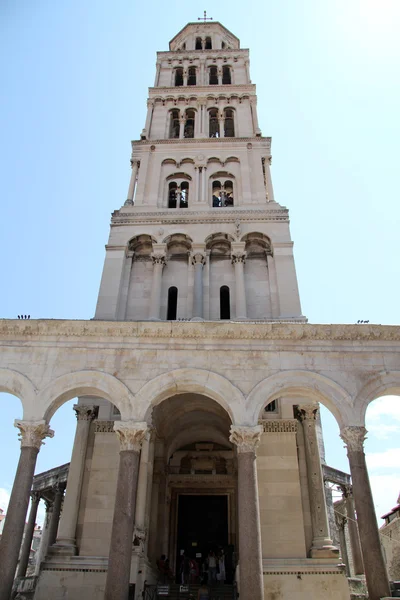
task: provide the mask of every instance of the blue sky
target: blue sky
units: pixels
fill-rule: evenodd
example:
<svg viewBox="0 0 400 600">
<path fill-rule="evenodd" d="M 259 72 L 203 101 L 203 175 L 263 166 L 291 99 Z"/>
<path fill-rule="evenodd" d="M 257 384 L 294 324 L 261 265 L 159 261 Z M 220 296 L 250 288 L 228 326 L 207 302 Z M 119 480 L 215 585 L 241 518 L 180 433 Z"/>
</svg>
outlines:
<svg viewBox="0 0 400 600">
<path fill-rule="evenodd" d="M 354 323 L 360 318 L 383 324 L 399 324 L 399 278 L 398 243 L 399 215 L 398 155 L 400 90 L 399 57 L 400 3 L 396 0 L 353 0 L 278 0 L 212 2 L 212 9 L 201 3 L 109 1 L 103 0 L 2 0 L 0 7 L 0 68 L 2 93 L 0 97 L 0 175 L 1 205 L 0 268 L 3 284 L 0 299 L 0 318 L 14 318 L 21 312 L 36 318 L 92 318 L 94 311 L 108 233 L 110 213 L 125 201 L 129 180 L 130 139 L 137 139 L 144 124 L 148 86 L 154 83 L 155 51 L 168 49 L 168 41 L 187 23 L 202 15 L 204 8 L 240 38 L 242 47 L 250 47 L 252 81 L 257 84 L 259 121 L 263 134 L 272 136 L 272 173 L 276 200 L 289 208 L 303 312 L 314 323 Z M 385 480 L 385 498 L 379 500 L 378 513 L 391 508 L 400 490 L 396 439 L 400 430 L 399 402 L 395 397 L 385 401 L 383 412 L 373 417 L 372 426 L 380 421 L 387 437 L 371 432 L 367 447 L 380 467 L 375 474 Z M 69 406 L 62 408 L 54 419 L 57 438 L 46 443 L 37 470 L 68 461 L 75 420 Z M 9 489 L 18 455 L 13 419 L 18 416 L 19 401 L 2 395 L 3 418 L 0 427 L 3 455 L 6 450 L 8 459 L 1 469 L 0 488 Z M 340 467 L 344 459 L 335 423 L 325 417 L 328 461 Z"/>
</svg>

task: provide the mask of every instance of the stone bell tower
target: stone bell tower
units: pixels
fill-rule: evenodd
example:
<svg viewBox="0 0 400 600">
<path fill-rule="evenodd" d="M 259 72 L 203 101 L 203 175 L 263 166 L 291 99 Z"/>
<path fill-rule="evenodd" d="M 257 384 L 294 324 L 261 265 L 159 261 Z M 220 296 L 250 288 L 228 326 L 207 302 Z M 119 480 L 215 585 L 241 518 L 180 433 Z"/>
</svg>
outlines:
<svg viewBox="0 0 400 600">
<path fill-rule="evenodd" d="M 301 311 L 289 226 L 288 210 L 275 201 L 270 173 L 271 139 L 262 136 L 258 121 L 256 87 L 249 78 L 249 49 L 241 49 L 239 39 L 218 22 L 188 23 L 171 41 L 168 51 L 157 52 L 155 86 L 149 89 L 147 119 L 139 140 L 132 142 L 132 172 L 127 199 L 123 207 L 113 213 L 109 239 L 95 318 L 106 320 L 289 320 L 304 321 Z"/>
</svg>

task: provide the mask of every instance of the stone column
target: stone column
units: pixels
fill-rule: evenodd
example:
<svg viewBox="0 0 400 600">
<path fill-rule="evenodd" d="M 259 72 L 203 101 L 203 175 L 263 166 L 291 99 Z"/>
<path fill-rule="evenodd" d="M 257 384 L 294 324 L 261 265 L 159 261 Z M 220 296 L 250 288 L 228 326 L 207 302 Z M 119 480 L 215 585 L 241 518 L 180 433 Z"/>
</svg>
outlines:
<svg viewBox="0 0 400 600">
<path fill-rule="evenodd" d="M 206 178 L 206 166 L 202 166 L 202 188 L 201 192 L 202 196 L 202 201 L 208 203 L 209 203 L 208 192 L 208 188 Z"/>
<path fill-rule="evenodd" d="M 150 560 L 154 563 L 158 557 L 157 555 L 161 546 L 159 520 L 160 489 L 160 485 L 163 478 L 164 466 L 164 459 L 158 456 L 154 461 L 154 470 L 153 485 L 151 501 L 151 510 L 150 529 L 148 555 Z"/>
<path fill-rule="evenodd" d="M 192 255 L 192 263 L 194 266 L 194 284 L 193 307 L 193 311 L 192 320 L 203 320 L 203 267 L 205 263 L 205 257 L 204 252 L 200 251 L 195 251 Z"/>
<path fill-rule="evenodd" d="M 136 503 L 140 449 L 147 430 L 147 422 L 117 421 L 114 425 L 114 429 L 119 439 L 120 445 L 120 455 L 114 513 L 112 528 L 107 575 L 104 600 L 127 600 L 128 594 L 131 564 L 132 544 Z"/>
<path fill-rule="evenodd" d="M 52 515 L 49 527 L 49 546 L 52 546 L 56 541 L 57 534 L 60 517 L 61 508 L 64 492 L 64 487 L 60 484 L 56 484 L 54 487 L 54 497 Z"/>
<path fill-rule="evenodd" d="M 349 577 L 351 576 L 349 565 L 349 562 L 347 548 L 345 532 L 345 526 L 347 521 L 346 517 L 342 514 L 338 513 L 338 509 L 335 509 L 335 520 L 339 535 L 341 557 L 346 569 L 346 576 Z"/>
<path fill-rule="evenodd" d="M 218 67 L 218 72 L 217 70 L 218 78 L 218 85 L 222 85 L 222 77 L 223 73 L 222 72 L 222 68 L 220 67 Z"/>
<path fill-rule="evenodd" d="M 251 83 L 250 77 L 249 66 L 249 62 L 247 59 L 245 62 L 245 67 L 247 82 L 245 83 Z"/>
<path fill-rule="evenodd" d="M 148 478 L 148 467 L 150 447 L 150 441 L 151 431 L 148 429 L 145 434 L 141 448 L 139 469 L 138 474 L 137 492 L 135 514 L 135 533 L 139 534 L 140 539 L 144 540 L 146 538 L 145 515 L 148 498 L 147 496 Z"/>
<path fill-rule="evenodd" d="M 180 125 L 179 138 L 182 139 L 184 138 L 184 130 L 185 122 L 186 120 L 185 115 L 181 115 L 180 118 Z"/>
<path fill-rule="evenodd" d="M 197 203 L 200 199 L 200 171 L 201 167 L 195 166 L 195 188 L 196 192 L 195 196 L 195 200 Z"/>
<path fill-rule="evenodd" d="M 352 486 L 341 486 L 346 507 L 348 529 L 352 554 L 354 571 L 355 575 L 364 573 L 364 568 L 360 544 L 359 535 L 354 506 Z"/>
<path fill-rule="evenodd" d="M 236 309 L 236 319 L 247 319 L 246 295 L 245 291 L 244 270 L 245 258 L 246 260 L 245 244 L 238 242 L 232 242 L 232 252 L 231 257 L 235 272 Z"/>
<path fill-rule="evenodd" d="M 54 433 L 44 420 L 33 422 L 16 420 L 15 425 L 20 431 L 21 449 L 19 461 L 15 477 L 0 544 L 0 600 L 9 600 L 15 574 L 25 526 L 25 521 L 36 463 L 37 455 L 45 437 L 53 437 Z"/>
<path fill-rule="evenodd" d="M 224 114 L 222 113 L 220 113 L 218 118 L 219 124 L 219 136 L 220 138 L 224 138 L 225 137 L 224 126 Z"/>
<path fill-rule="evenodd" d="M 270 156 L 266 159 L 265 164 L 265 174 L 266 178 L 267 194 L 267 198 L 268 202 L 275 202 L 274 195 L 274 193 L 270 169 L 272 157 Z"/>
<path fill-rule="evenodd" d="M 257 111 L 257 101 L 256 97 L 252 97 L 251 99 L 250 97 L 250 105 L 252 117 L 253 129 L 255 135 L 257 136 L 261 136 L 261 131 L 259 127 Z"/>
<path fill-rule="evenodd" d="M 152 100 L 148 100 L 147 103 L 147 109 L 148 107 L 145 125 L 144 129 L 142 130 L 141 137 L 143 139 L 149 139 L 150 135 L 150 131 L 153 112 L 154 106 L 154 101 Z"/>
<path fill-rule="evenodd" d="M 159 83 L 159 78 L 160 74 L 161 64 L 158 60 L 156 63 L 156 72 L 154 84 L 154 87 L 157 87 Z"/>
<path fill-rule="evenodd" d="M 263 591 L 263 578 L 262 557 L 261 536 L 256 461 L 256 448 L 259 443 L 262 431 L 262 426 L 249 427 L 231 425 L 230 441 L 237 446 L 238 472 L 238 510 L 239 544 L 240 600 L 262 600 L 264 595 Z"/>
<path fill-rule="evenodd" d="M 17 573 L 17 577 L 25 577 L 29 560 L 33 536 L 36 520 L 37 512 L 40 500 L 40 492 L 31 492 L 31 506 L 28 521 L 26 527 L 21 550 L 19 563 Z"/>
<path fill-rule="evenodd" d="M 316 427 L 316 416 L 318 409 L 318 405 L 314 404 L 307 404 L 298 407 L 298 415 L 303 426 L 307 472 L 312 524 L 313 538 L 310 554 L 311 558 L 339 558 L 339 550 L 333 546 L 333 542 L 330 538 L 325 495 L 325 490 L 320 459 Z"/>
<path fill-rule="evenodd" d="M 183 85 L 186 86 L 187 86 L 188 78 L 188 71 L 185 69 L 183 72 Z"/>
<path fill-rule="evenodd" d="M 58 531 L 57 541 L 52 547 L 51 552 L 59 554 L 72 556 L 77 554 L 76 539 L 76 529 L 80 500 L 89 432 L 91 423 L 97 413 L 97 407 L 77 404 L 73 406 L 77 419 L 77 424 L 70 464 L 69 469 L 64 504 Z"/>
<path fill-rule="evenodd" d="M 340 435 L 346 445 L 350 468 L 357 520 L 367 586 L 370 600 L 378 600 L 383 597 L 390 597 L 390 588 L 386 569 L 381 547 L 377 523 L 364 452 L 364 440 L 368 431 L 362 426 L 349 426 L 341 429 Z"/>
<path fill-rule="evenodd" d="M 140 164 L 141 163 L 137 160 L 131 160 L 131 165 L 132 169 L 130 182 L 128 190 L 127 199 L 124 205 L 125 206 L 130 206 L 134 204 L 133 201 L 135 191 L 136 181 Z"/>
<path fill-rule="evenodd" d="M 40 542 L 39 548 L 36 555 L 35 570 L 35 575 L 39 574 L 42 561 L 44 560 L 48 552 L 49 544 L 49 539 L 50 525 L 52 517 L 53 511 L 53 503 L 48 500 L 45 500 L 46 511 L 45 516 L 44 525 L 42 530 L 42 534 Z"/>
<path fill-rule="evenodd" d="M 147 468 L 147 483 L 146 498 L 145 521 L 145 529 L 146 533 L 145 544 L 145 553 L 148 557 L 148 552 L 150 528 L 150 524 L 152 516 L 151 510 L 152 506 L 153 478 L 154 463 L 155 447 L 155 434 L 153 429 L 150 435 L 149 444 L 149 448 Z"/>
<path fill-rule="evenodd" d="M 162 272 L 166 262 L 165 244 L 153 244 L 153 252 L 151 256 L 153 264 L 153 273 L 149 312 L 149 320 L 160 320 L 161 291 L 162 281 Z"/>
</svg>

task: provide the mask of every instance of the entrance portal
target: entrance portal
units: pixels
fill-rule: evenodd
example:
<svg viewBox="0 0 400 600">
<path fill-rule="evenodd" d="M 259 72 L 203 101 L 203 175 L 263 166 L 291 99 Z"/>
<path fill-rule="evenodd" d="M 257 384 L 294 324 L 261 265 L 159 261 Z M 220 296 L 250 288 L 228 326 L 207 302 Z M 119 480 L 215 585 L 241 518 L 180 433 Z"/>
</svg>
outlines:
<svg viewBox="0 0 400 600">
<path fill-rule="evenodd" d="M 211 549 L 216 553 L 222 548 L 227 555 L 228 537 L 228 495 L 192 495 L 180 494 L 178 498 L 177 552 L 176 563 L 176 572 L 177 578 L 180 582 L 180 575 L 183 551 L 188 558 L 195 559 L 199 568 L 199 574 L 201 574 L 203 564 Z"/>
</svg>

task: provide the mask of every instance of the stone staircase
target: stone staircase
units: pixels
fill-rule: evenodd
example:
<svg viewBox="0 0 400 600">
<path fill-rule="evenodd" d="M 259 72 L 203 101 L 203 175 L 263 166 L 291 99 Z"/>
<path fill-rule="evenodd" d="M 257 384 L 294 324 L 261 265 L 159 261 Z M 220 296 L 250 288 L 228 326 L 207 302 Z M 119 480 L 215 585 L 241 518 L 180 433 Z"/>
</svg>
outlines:
<svg viewBox="0 0 400 600">
<path fill-rule="evenodd" d="M 157 589 L 154 590 L 154 594 L 151 596 L 156 600 L 161 600 L 164 598 L 170 600 L 190 600 L 192 599 L 197 600 L 198 592 L 200 585 L 198 584 L 192 584 L 183 587 L 183 591 L 181 591 L 182 586 L 179 584 L 169 584 L 169 594 L 157 595 Z M 209 600 L 234 600 L 234 585 L 225 584 L 223 585 L 217 585 L 210 588 L 209 596 Z"/>
</svg>

